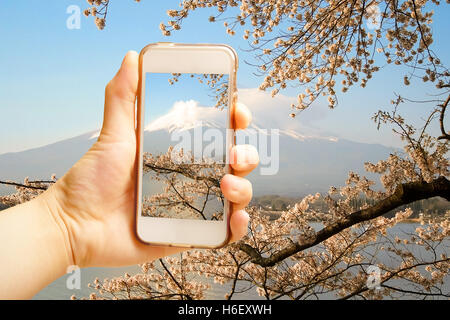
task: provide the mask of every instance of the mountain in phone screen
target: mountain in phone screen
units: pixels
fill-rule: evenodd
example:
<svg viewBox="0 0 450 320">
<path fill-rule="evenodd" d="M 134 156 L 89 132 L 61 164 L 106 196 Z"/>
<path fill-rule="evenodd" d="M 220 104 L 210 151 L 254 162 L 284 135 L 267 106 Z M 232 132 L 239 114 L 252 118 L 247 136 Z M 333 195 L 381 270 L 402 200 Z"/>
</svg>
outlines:
<svg viewBox="0 0 450 320">
<path fill-rule="evenodd" d="M 228 75 L 206 74 L 171 74 L 147 73 L 145 81 L 145 100 L 143 149 L 142 216 L 182 219 L 223 220 L 224 199 L 220 189 L 220 179 L 226 173 L 227 159 L 226 155 L 228 110 Z"/>
</svg>

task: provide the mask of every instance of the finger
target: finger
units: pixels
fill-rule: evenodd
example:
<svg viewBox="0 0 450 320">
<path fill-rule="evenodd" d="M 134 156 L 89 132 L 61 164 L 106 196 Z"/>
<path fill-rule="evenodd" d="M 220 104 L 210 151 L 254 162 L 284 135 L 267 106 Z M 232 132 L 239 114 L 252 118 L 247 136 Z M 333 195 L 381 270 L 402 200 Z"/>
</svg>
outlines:
<svg viewBox="0 0 450 320">
<path fill-rule="evenodd" d="M 235 242 L 239 240 L 247 234 L 249 218 L 249 216 L 247 212 L 243 210 L 238 210 L 233 212 L 230 218 L 230 222 L 231 236 L 229 242 L 230 243 Z"/>
<path fill-rule="evenodd" d="M 134 133 L 135 123 L 134 125 L 135 113 L 135 102 L 137 93 L 139 77 L 138 72 L 138 65 L 139 57 L 137 52 L 133 51 L 129 51 L 123 59 L 121 67 L 114 77 L 107 85 L 105 91 L 105 100 L 103 126 L 101 134 L 104 135 L 117 137 L 121 139 L 129 137 L 131 132 Z"/>
<path fill-rule="evenodd" d="M 233 174 L 242 177 L 247 175 L 258 166 L 259 161 L 259 157 L 258 152 L 254 146 L 250 145 L 236 145 L 231 149 L 230 154 L 230 164 L 234 171 Z"/>
<path fill-rule="evenodd" d="M 249 110 L 243 103 L 237 102 L 233 110 L 234 110 L 234 115 L 233 113 L 234 118 L 235 130 L 243 129 L 247 128 L 250 123 L 252 118 L 251 113 Z"/>
<path fill-rule="evenodd" d="M 226 174 L 222 179 L 220 183 L 221 188 L 222 192 L 226 199 L 233 203 L 233 210 L 238 210 L 242 209 L 246 207 L 250 201 L 252 197 L 252 187 L 251 183 L 247 180 L 241 177 L 235 176 L 230 174 Z"/>
</svg>

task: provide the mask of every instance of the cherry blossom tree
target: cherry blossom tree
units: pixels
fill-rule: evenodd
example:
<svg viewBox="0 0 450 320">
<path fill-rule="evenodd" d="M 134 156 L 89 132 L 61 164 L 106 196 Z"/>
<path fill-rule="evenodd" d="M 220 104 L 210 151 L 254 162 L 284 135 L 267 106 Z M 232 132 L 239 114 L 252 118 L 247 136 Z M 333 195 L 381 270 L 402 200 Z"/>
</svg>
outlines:
<svg viewBox="0 0 450 320">
<path fill-rule="evenodd" d="M 154 185 L 159 183 L 165 185 L 162 193 L 153 193 L 149 196 L 144 195 L 142 213 L 145 216 L 158 217 L 172 217 L 190 219 L 215 220 L 221 220 L 223 216 L 224 201 L 225 201 L 220 189 L 220 180 L 225 173 L 224 165 L 212 161 L 193 161 L 195 160 L 192 154 L 181 150 L 177 152 L 170 146 L 167 153 L 156 155 L 146 152 L 143 156 L 143 179 L 148 179 Z M 186 155 L 190 161 L 174 161 L 174 158 L 179 159 L 186 159 Z"/>
<path fill-rule="evenodd" d="M 268 299 L 288 298 L 293 299 L 319 298 L 330 295 L 344 299 L 353 298 L 375 299 L 389 296 L 394 298 L 407 296 L 430 298 L 450 296 L 443 285 L 450 266 L 449 251 L 450 219 L 425 221 L 412 232 L 394 236 L 388 233 L 390 228 L 412 215 L 412 210 L 408 208 L 397 212 L 393 218 L 387 218 L 382 215 L 404 204 L 433 196 L 441 196 L 449 200 L 448 185 L 448 161 L 445 157 L 449 146 L 444 142 L 435 142 L 439 145 L 431 152 L 422 144 L 427 157 L 421 166 L 415 150 L 408 144 L 405 150 L 407 156 L 392 155 L 386 160 L 375 164 L 367 163 L 366 170 L 380 174 L 383 191 L 372 190 L 374 182 L 351 171 L 344 186 L 339 188 L 331 187 L 327 195 L 310 195 L 272 221 L 255 207 L 247 208 L 251 217 L 248 235 L 241 241 L 216 250 L 194 250 L 141 265 L 142 273 L 109 279 L 96 280 L 90 285 L 96 292 L 90 295 L 90 299 L 203 299 L 213 281 L 229 288 L 225 298 L 229 299 L 253 289 L 261 296 Z M 193 210 L 195 199 L 181 196 L 182 192 L 170 192 L 174 184 L 173 173 L 189 178 L 194 182 L 183 186 L 183 190 L 200 198 L 205 196 L 205 183 L 217 188 L 223 172 L 214 163 L 210 164 L 211 170 L 208 175 L 183 163 L 177 164 L 170 160 L 170 149 L 167 154 L 156 157 L 147 156 L 143 163 L 158 176 L 169 175 L 170 179 L 162 179 L 168 186 L 167 193 L 160 196 L 162 202 L 176 206 L 181 210 Z M 46 181 L 30 181 L 26 178 L 23 183 L 7 182 L 17 188 L 18 193 L 0 198 L 0 202 L 12 205 L 26 201 L 40 193 L 53 183 L 54 179 Z M 364 205 L 356 211 L 350 203 L 362 194 L 376 201 L 375 205 Z M 369 270 L 375 266 L 379 271 L 378 287 L 371 287 Z M 329 210 L 323 211 L 313 210 L 311 205 L 321 197 L 326 201 Z M 316 229 L 311 225 L 313 221 L 320 221 L 320 228 Z M 420 250 L 429 254 L 414 254 Z M 390 259 L 380 259 L 385 255 Z"/>
</svg>

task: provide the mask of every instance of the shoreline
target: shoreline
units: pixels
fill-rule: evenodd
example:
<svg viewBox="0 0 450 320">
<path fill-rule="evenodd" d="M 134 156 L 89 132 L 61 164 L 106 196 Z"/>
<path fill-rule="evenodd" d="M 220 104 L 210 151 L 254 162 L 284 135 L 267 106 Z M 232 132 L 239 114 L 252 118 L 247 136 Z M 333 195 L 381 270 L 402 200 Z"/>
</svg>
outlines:
<svg viewBox="0 0 450 320">
<path fill-rule="evenodd" d="M 428 224 L 430 219 L 428 218 L 421 218 L 418 217 L 414 218 L 407 218 L 398 222 L 398 223 L 407 224 L 420 224 L 423 222 L 424 224 Z M 260 212 L 263 213 L 261 214 L 268 216 L 270 221 L 276 220 L 281 214 L 284 211 L 265 210 Z M 443 216 L 441 217 L 436 217 L 436 221 L 439 222 L 449 218 Z M 321 221 L 317 220 L 311 220 L 308 222 L 317 223 L 321 223 Z"/>
</svg>

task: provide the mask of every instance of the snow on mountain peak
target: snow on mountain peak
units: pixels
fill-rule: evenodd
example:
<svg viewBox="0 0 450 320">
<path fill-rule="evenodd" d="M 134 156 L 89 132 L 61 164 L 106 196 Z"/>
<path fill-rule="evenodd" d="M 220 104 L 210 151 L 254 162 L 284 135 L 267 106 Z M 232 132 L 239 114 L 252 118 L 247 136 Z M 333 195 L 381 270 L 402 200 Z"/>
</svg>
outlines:
<svg viewBox="0 0 450 320">
<path fill-rule="evenodd" d="M 175 102 L 170 110 L 165 114 L 153 120 L 145 126 L 144 131 L 149 132 L 153 132 L 161 130 L 172 132 L 175 130 L 189 130 L 198 127 L 202 127 L 225 128 L 226 110 L 222 110 L 214 107 L 209 107 L 201 106 L 198 101 L 191 100 L 179 101 Z M 333 142 L 337 142 L 338 138 L 331 136 L 323 136 L 315 134 L 305 134 L 291 128 L 278 128 L 278 134 L 282 136 L 287 136 L 296 140 L 303 141 L 306 139 L 321 139 Z M 260 124 L 256 116 L 248 128 L 255 130 L 258 134 L 269 135 L 274 134 L 273 128 L 267 128 Z M 93 139 L 99 136 L 100 130 L 93 133 L 89 139 Z"/>
<path fill-rule="evenodd" d="M 218 109 L 214 107 L 208 107 L 200 106 L 198 102 L 194 100 L 190 100 L 186 101 L 176 101 L 167 114 L 165 114 L 152 121 L 145 127 L 144 131 L 151 132 L 161 130 L 166 130 L 170 132 L 177 130 L 188 130 L 199 126 L 208 127 L 217 127 L 215 128 L 225 127 L 225 123 L 226 111 Z"/>
</svg>

